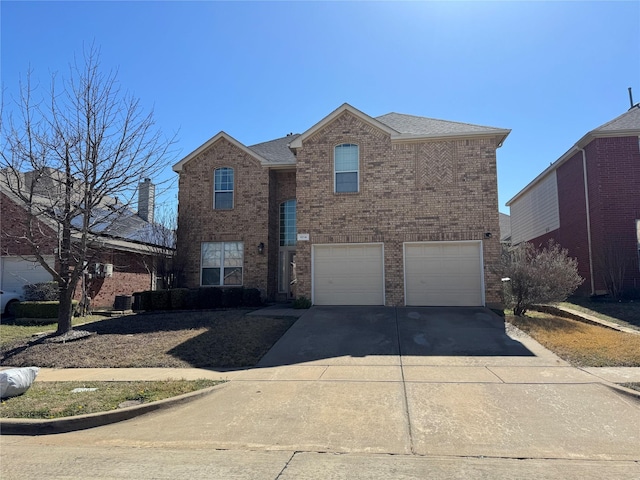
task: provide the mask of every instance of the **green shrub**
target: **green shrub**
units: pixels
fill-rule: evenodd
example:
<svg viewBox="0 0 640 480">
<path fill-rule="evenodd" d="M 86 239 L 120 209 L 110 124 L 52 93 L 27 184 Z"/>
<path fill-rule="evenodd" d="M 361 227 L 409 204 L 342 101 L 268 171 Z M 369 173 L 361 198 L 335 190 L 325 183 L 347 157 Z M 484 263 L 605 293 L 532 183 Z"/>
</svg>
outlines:
<svg viewBox="0 0 640 480">
<path fill-rule="evenodd" d="M 243 306 L 254 307 L 260 306 L 262 304 L 261 299 L 260 290 L 253 288 L 244 289 L 243 293 L 242 304 Z"/>
<path fill-rule="evenodd" d="M 306 309 L 311 308 L 312 304 L 311 300 L 310 300 L 304 296 L 303 296 L 296 298 L 293 302 L 293 308 L 296 309 Z"/>
<path fill-rule="evenodd" d="M 155 290 L 150 292 L 151 294 L 151 310 L 157 311 L 160 310 L 164 311 L 171 309 L 171 297 L 170 290 Z"/>
<path fill-rule="evenodd" d="M 241 306 L 243 301 L 243 288 L 228 288 L 222 289 L 222 306 L 226 308 L 236 308 Z"/>
<path fill-rule="evenodd" d="M 181 288 L 169 290 L 170 298 L 170 308 L 173 310 L 181 310 L 186 309 L 189 292 L 189 289 Z"/>
<path fill-rule="evenodd" d="M 152 291 L 143 291 L 145 292 L 140 292 L 140 298 L 139 309 L 145 311 L 149 311 L 153 309 L 152 295 Z"/>
<path fill-rule="evenodd" d="M 198 300 L 197 309 L 209 309 L 218 308 L 222 306 L 222 291 L 220 288 L 212 287 L 200 287 L 198 290 Z"/>
<path fill-rule="evenodd" d="M 185 308 L 188 309 L 197 309 L 199 308 L 198 297 L 198 293 L 199 295 L 198 289 L 188 289 L 185 301 Z"/>
<path fill-rule="evenodd" d="M 30 302 L 21 302 L 16 307 L 16 317 L 23 318 L 57 318 L 59 309 L 59 301 L 50 301 L 38 302 L 32 301 Z M 74 316 L 75 316 L 79 301 L 73 300 L 72 303 L 72 311 Z"/>
<path fill-rule="evenodd" d="M 25 301 L 57 301 L 59 297 L 59 288 L 57 282 L 40 282 L 42 283 L 28 284 L 23 286 Z"/>
</svg>

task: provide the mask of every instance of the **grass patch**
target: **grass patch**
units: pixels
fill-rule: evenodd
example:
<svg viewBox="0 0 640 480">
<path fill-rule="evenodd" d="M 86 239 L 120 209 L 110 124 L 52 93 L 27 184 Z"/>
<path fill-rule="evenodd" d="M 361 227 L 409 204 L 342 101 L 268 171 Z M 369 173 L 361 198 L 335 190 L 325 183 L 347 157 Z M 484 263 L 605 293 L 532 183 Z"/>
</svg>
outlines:
<svg viewBox="0 0 640 480">
<path fill-rule="evenodd" d="M 147 403 L 188 393 L 222 383 L 218 381 L 202 379 L 194 381 L 179 380 L 143 382 L 36 382 L 23 395 L 2 400 L 0 407 L 0 418 L 52 419 L 77 415 L 109 411 L 118 409 L 120 404 L 126 402 Z M 72 392 L 74 388 L 96 388 L 96 391 Z"/>
<path fill-rule="evenodd" d="M 588 313 L 598 318 L 632 328 L 640 329 L 640 302 L 636 301 L 617 302 L 612 300 L 601 300 L 595 301 L 588 298 L 576 297 L 558 305 L 584 313 Z"/>
<path fill-rule="evenodd" d="M 33 319 L 33 323 L 26 319 L 12 319 L 9 323 L 5 319 L 0 325 L 0 348 L 6 345 L 22 340 L 27 340 L 36 335 L 45 332 L 55 331 L 57 327 L 57 319 Z M 76 326 L 87 323 L 98 321 L 104 319 L 104 316 L 94 315 L 83 317 L 76 317 L 72 318 L 72 325 Z"/>
<path fill-rule="evenodd" d="M 523 317 L 507 316 L 507 321 L 524 331 L 545 347 L 573 365 L 594 367 L 615 366 L 640 367 L 640 335 L 636 335 L 622 332 L 573 320 L 536 312 L 530 312 L 530 316 Z"/>
<path fill-rule="evenodd" d="M 5 343 L 0 350 L 0 364 L 14 367 L 31 366 L 58 368 L 124 368 L 165 367 L 232 368 L 254 366 L 260 359 L 297 319 L 289 317 L 268 317 L 246 316 L 247 310 L 218 310 L 214 311 L 193 311 L 130 315 L 108 318 L 85 325 L 81 328 L 97 334 L 87 338 L 61 344 L 47 343 L 40 339 L 27 341 L 23 339 Z"/>
<path fill-rule="evenodd" d="M 619 385 L 633 390 L 640 391 L 640 383 L 624 383 Z"/>
</svg>

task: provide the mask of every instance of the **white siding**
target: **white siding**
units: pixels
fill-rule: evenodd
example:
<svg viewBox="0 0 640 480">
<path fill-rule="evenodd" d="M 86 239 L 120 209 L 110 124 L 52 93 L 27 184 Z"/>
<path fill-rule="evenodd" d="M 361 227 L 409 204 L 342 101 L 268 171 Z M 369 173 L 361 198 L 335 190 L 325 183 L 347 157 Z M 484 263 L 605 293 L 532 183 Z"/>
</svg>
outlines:
<svg viewBox="0 0 640 480">
<path fill-rule="evenodd" d="M 510 205 L 512 244 L 525 242 L 560 228 L 556 172 L 554 170 L 519 198 Z"/>
</svg>

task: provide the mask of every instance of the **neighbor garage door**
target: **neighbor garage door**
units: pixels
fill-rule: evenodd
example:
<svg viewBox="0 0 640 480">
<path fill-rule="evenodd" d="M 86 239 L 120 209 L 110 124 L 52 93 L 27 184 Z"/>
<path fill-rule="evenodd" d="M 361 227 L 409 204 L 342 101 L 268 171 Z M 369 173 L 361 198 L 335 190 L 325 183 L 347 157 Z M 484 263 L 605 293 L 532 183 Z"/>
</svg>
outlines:
<svg viewBox="0 0 640 480">
<path fill-rule="evenodd" d="M 36 261 L 31 261 L 18 257 L 7 256 L 1 258 L 1 270 L 0 274 L 2 289 L 8 291 L 14 291 L 20 294 L 22 293 L 22 287 L 26 284 L 52 281 L 52 276 Z M 54 265 L 54 256 L 45 256 L 45 259 L 49 265 Z"/>
<path fill-rule="evenodd" d="M 382 244 L 340 244 L 336 245 L 313 245 L 313 274 L 314 304 L 319 305 L 384 305 L 384 295 L 383 250 Z"/>
<path fill-rule="evenodd" d="M 480 242 L 425 242 L 423 243 L 405 243 L 405 300 L 407 306 L 483 306 L 483 273 Z"/>
</svg>

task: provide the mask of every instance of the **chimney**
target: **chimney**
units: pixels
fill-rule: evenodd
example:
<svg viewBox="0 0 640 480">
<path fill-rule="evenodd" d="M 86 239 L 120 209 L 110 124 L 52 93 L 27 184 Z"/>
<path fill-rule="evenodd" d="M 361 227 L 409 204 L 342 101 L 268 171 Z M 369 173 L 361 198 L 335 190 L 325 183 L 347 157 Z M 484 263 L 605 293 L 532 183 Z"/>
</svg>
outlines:
<svg viewBox="0 0 640 480">
<path fill-rule="evenodd" d="M 153 223 L 154 217 L 154 206 L 155 186 L 149 178 L 145 178 L 144 181 L 139 184 L 138 195 L 138 216 L 149 223 Z"/>
</svg>

